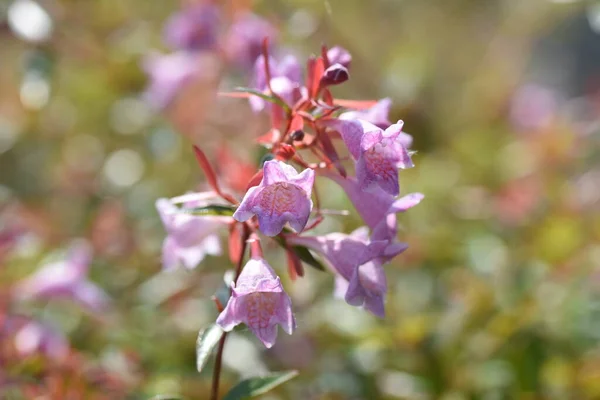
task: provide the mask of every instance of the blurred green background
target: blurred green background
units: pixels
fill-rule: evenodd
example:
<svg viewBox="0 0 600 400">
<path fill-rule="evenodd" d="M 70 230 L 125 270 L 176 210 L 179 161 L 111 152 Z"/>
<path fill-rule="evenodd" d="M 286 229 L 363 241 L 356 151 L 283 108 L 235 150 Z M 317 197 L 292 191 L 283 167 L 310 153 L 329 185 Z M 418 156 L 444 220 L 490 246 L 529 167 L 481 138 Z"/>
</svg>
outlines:
<svg viewBox="0 0 600 400">
<path fill-rule="evenodd" d="M 400 216 L 400 238 L 411 247 L 387 267 L 389 287 L 386 320 L 381 320 L 331 297 L 333 277 L 312 269 L 294 284 L 283 278 L 296 310 L 298 329 L 292 337 L 281 332 L 276 347 L 266 351 L 248 331 L 231 334 L 226 348 L 223 387 L 230 387 L 239 379 L 271 370 L 300 369 L 300 376 L 263 397 L 267 399 L 446 399 L 600 399 L 600 96 L 600 2 L 534 0 L 264 0 L 254 2 L 253 10 L 280 29 L 279 45 L 303 56 L 318 52 L 321 44 L 344 46 L 354 55 L 350 81 L 335 91 L 338 97 L 354 99 L 393 98 L 391 121 L 402 119 L 414 138 L 415 168 L 401 172 L 401 192 L 423 192 L 427 198 L 417 207 Z M 10 357 L 12 335 L 0 332 L 0 398 L 70 398 L 144 399 L 169 392 L 187 399 L 208 399 L 212 365 L 199 375 L 195 368 L 195 343 L 198 330 L 215 320 L 216 312 L 210 298 L 231 266 L 227 257 L 208 257 L 196 270 L 161 273 L 160 249 L 165 233 L 154 206 L 156 198 L 176 196 L 203 186 L 202 174 L 193 157 L 191 143 L 200 144 L 217 164 L 216 151 L 225 142 L 237 156 L 256 165 L 261 155 L 252 140 L 266 131 L 267 120 L 253 115 L 244 100 L 213 98 L 214 80 L 188 94 L 175 112 L 156 113 L 139 98 L 147 82 L 140 67 L 142 57 L 155 49 L 166 50 L 160 38 L 165 20 L 180 6 L 175 0 L 38 0 L 49 19 L 36 22 L 44 40 L 32 41 L 18 36 L 9 11 L 18 1 L 0 1 L 0 205 L 0 219 L 18 218 L 27 233 L 0 256 L 0 316 L 19 314 L 51 322 L 68 337 L 75 357 L 70 367 L 57 368 L 48 360 Z M 13 285 L 78 236 L 89 239 L 95 250 L 90 277 L 114 299 L 109 313 L 91 316 L 68 302 L 15 302 L 9 294 Z M 331 216 L 321 231 L 350 230 L 359 224 L 358 216 Z M 350 208 L 340 189 L 318 182 L 328 192 L 327 207 Z M 243 73 L 228 70 L 219 85 L 224 88 L 247 84 Z M 274 247 L 266 253 L 271 264 L 283 274 L 286 258 Z"/>
</svg>

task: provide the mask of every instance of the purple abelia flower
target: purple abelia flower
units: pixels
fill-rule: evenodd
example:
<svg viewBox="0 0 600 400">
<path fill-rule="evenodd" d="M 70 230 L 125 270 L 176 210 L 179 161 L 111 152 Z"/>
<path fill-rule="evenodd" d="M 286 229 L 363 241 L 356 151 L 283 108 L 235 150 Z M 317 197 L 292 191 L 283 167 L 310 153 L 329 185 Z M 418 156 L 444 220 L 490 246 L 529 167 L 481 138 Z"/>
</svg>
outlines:
<svg viewBox="0 0 600 400">
<path fill-rule="evenodd" d="M 274 236 L 280 233 L 287 221 L 296 232 L 301 232 L 306 225 L 313 205 L 311 198 L 312 187 L 314 182 L 314 170 L 306 169 L 299 174 L 292 166 L 280 161 L 273 160 L 265 162 L 263 172 L 263 178 L 260 184 L 248 190 L 233 217 L 240 222 L 246 221 L 255 214 L 258 219 L 260 231 L 267 236 Z"/>
<path fill-rule="evenodd" d="M 189 82 L 199 75 L 201 68 L 201 61 L 197 54 L 182 51 L 164 55 L 157 53 L 151 54 L 144 58 L 142 66 L 149 78 L 149 84 L 144 94 L 145 100 L 156 109 L 164 109 L 174 100 L 181 89 Z"/>
<path fill-rule="evenodd" d="M 262 45 L 265 38 L 269 38 L 269 45 L 272 45 L 277 36 L 277 31 L 268 21 L 252 13 L 247 13 L 235 19 L 236 20 L 230 28 L 225 41 L 225 50 L 229 58 L 242 69 L 247 70 L 251 68 L 255 61 L 262 52 Z"/>
<path fill-rule="evenodd" d="M 339 119 L 346 120 L 364 120 L 382 129 L 386 129 L 392 124 L 389 119 L 389 115 L 391 104 L 391 98 L 384 98 L 368 109 L 364 110 L 343 112 L 339 117 Z M 407 149 L 411 146 L 404 143 L 410 138 L 410 142 L 412 142 L 412 138 L 407 134 L 403 132 L 400 137 L 403 139 L 402 145 L 403 143 Z"/>
<path fill-rule="evenodd" d="M 66 259 L 61 261 L 47 264 L 31 276 L 18 283 L 14 290 L 15 297 L 21 300 L 39 299 L 67 298 L 92 312 L 98 313 L 106 310 L 110 303 L 110 299 L 104 291 L 87 279 L 87 273 L 91 259 L 91 248 L 86 241 L 76 241 L 70 247 Z"/>
<path fill-rule="evenodd" d="M 411 158 L 405 144 L 410 144 L 411 138 L 402 132 L 403 121 L 399 121 L 395 124 L 390 125 L 385 131 L 367 121 L 359 119 L 351 120 L 338 119 L 326 122 L 328 125 L 339 131 L 345 143 L 356 162 L 356 177 L 363 191 L 374 192 L 377 187 L 392 195 L 399 195 L 398 168 L 409 168 L 413 166 Z"/>
<path fill-rule="evenodd" d="M 234 220 L 230 217 L 222 216 L 197 216 L 189 214 L 179 209 L 175 204 L 176 199 L 168 199 L 162 198 L 157 200 L 156 206 L 168 235 L 164 240 L 162 251 L 162 262 L 164 270 L 173 270 L 180 266 L 190 269 L 194 268 L 208 255 L 221 255 L 221 247 L 216 231 Z M 183 196 L 185 207 L 190 208 L 202 205 L 196 199 L 205 197 L 203 192 Z"/>
<path fill-rule="evenodd" d="M 326 262 L 336 273 L 336 294 L 344 298 L 349 305 L 362 306 L 377 316 L 384 317 L 384 298 L 387 291 L 387 284 L 380 257 L 388 245 L 388 240 L 376 241 L 368 241 L 366 228 L 354 231 L 351 235 L 336 233 L 320 236 L 290 236 L 286 239 L 288 244 L 304 246 L 323 255 Z"/>
<path fill-rule="evenodd" d="M 356 179 L 352 177 L 344 178 L 338 174 L 325 172 L 323 175 L 333 180 L 341 186 L 367 226 L 374 230 L 388 215 L 408 210 L 418 204 L 425 197 L 420 193 L 412 193 L 399 198 L 396 198 L 378 187 L 374 188 L 371 192 L 366 192 L 362 190 L 361 186 Z"/>
<path fill-rule="evenodd" d="M 284 100 L 288 105 L 293 106 L 302 96 L 302 68 L 296 57 L 287 54 L 282 60 L 278 62 L 273 58 L 269 56 L 269 68 L 271 75 L 270 85 L 274 92 Z M 264 57 L 258 57 L 255 62 L 253 79 L 251 83 L 251 87 L 262 92 L 267 91 L 268 87 L 267 78 L 265 72 L 265 61 Z M 255 112 L 260 112 L 265 108 L 266 102 L 261 98 L 257 96 L 251 96 L 249 100 L 251 108 Z"/>
<path fill-rule="evenodd" d="M 397 218 L 396 214 L 392 213 L 386 216 L 373 230 L 371 236 L 371 240 L 383 240 L 387 241 L 387 245 L 378 258 L 382 263 L 386 263 L 390 261 L 395 257 L 406 250 L 408 248 L 408 244 L 397 240 Z M 414 202 L 414 200 L 419 198 L 419 196 L 410 196 L 413 198 L 410 201 Z"/>
<path fill-rule="evenodd" d="M 290 235 L 285 238 L 289 245 L 297 245 L 306 247 L 323 255 L 334 272 L 349 280 L 354 272 L 356 266 L 364 263 L 380 255 L 387 244 L 386 241 L 369 242 L 368 237 L 366 239 L 358 230 L 349 235 L 337 232 L 321 236 L 308 236 Z"/>
<path fill-rule="evenodd" d="M 328 50 L 327 55 L 328 60 L 330 65 L 338 63 L 347 69 L 349 69 L 352 58 L 349 52 L 345 49 L 339 46 L 335 46 Z"/>
<path fill-rule="evenodd" d="M 218 317 L 216 322 L 224 331 L 231 331 L 237 324 L 244 323 L 256 335 L 267 348 L 272 347 L 276 340 L 278 323 L 286 333 L 291 334 L 296 327 L 296 322 L 292 312 L 290 297 L 285 292 L 279 278 L 268 263 L 262 258 L 248 260 L 237 281 L 232 288 L 232 294 L 225 308 Z"/>
<path fill-rule="evenodd" d="M 414 166 L 407 150 L 402 144 L 399 139 L 402 129 L 403 124 L 400 120 L 397 124 L 393 124 L 384 131 L 380 129 L 366 131 L 361 139 L 360 148 L 360 155 L 356 164 L 356 176 L 358 181 L 361 185 L 363 190 L 368 191 L 372 191 L 374 187 L 378 186 L 386 192 L 395 196 L 399 194 L 398 172 L 398 168 L 409 168 Z"/>
<path fill-rule="evenodd" d="M 167 45 L 176 50 L 186 50 L 190 51 L 208 49 L 214 48 L 217 44 L 221 16 L 218 8 L 212 4 L 195 4 L 184 9 L 172 15 L 166 23 L 164 31 L 164 40 Z"/>
</svg>

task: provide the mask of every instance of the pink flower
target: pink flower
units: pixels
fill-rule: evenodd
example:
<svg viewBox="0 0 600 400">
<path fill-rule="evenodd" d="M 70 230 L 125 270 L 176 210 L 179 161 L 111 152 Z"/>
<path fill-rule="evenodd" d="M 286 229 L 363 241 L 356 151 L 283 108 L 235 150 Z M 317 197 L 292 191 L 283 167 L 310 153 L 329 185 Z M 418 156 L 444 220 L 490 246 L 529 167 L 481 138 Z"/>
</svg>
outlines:
<svg viewBox="0 0 600 400">
<path fill-rule="evenodd" d="M 274 92 L 279 96 L 291 107 L 302 97 L 301 89 L 302 75 L 302 69 L 297 59 L 293 55 L 288 55 L 278 62 L 269 56 L 269 68 L 271 75 L 270 85 Z M 264 57 L 257 57 L 254 67 L 254 76 L 250 86 L 262 92 L 266 92 L 268 88 L 268 84 L 265 72 L 265 61 Z M 252 96 L 249 98 L 250 106 L 254 112 L 259 112 L 263 110 L 266 104 L 265 100 L 257 96 Z"/>
<path fill-rule="evenodd" d="M 388 287 L 380 258 L 389 244 L 387 240 L 369 241 L 367 228 L 359 228 L 350 235 L 339 233 L 334 233 L 322 236 L 290 236 L 286 239 L 288 244 L 304 246 L 323 255 L 328 264 L 336 273 L 336 294 L 345 299 L 348 304 L 356 306 L 362 306 L 377 316 L 384 317 L 384 299 Z"/>
<path fill-rule="evenodd" d="M 331 173 L 323 173 L 323 175 L 333 180 L 342 187 L 358 212 L 364 221 L 371 229 L 375 229 L 388 215 L 406 211 L 411 208 L 420 203 L 424 196 L 420 193 L 412 193 L 399 198 L 396 198 L 378 187 L 376 187 L 370 192 L 366 192 L 362 190 L 361 186 L 356 179 L 352 177 L 344 178 L 337 174 Z"/>
<path fill-rule="evenodd" d="M 207 195 L 215 196 L 211 193 L 194 193 L 170 200 L 163 198 L 157 200 L 156 206 L 163 223 L 168 234 L 163 243 L 162 254 L 163 269 L 172 270 L 181 265 L 189 269 L 195 268 L 207 255 L 221 255 L 221 248 L 218 237 L 215 232 L 226 224 L 233 221 L 231 217 L 215 216 L 197 216 L 191 215 L 180 209 L 174 204 L 182 199 L 188 209 L 200 205 L 199 200 L 207 197 Z"/>
<path fill-rule="evenodd" d="M 395 196 L 399 194 L 398 172 L 398 168 L 409 168 L 413 166 L 409 153 L 399 140 L 403 124 L 400 120 L 397 124 L 393 124 L 384 131 L 378 128 L 366 130 L 361 138 L 360 147 L 360 154 L 356 164 L 356 173 L 357 179 L 364 191 L 372 191 L 374 187 L 378 186 L 386 192 Z"/>
<path fill-rule="evenodd" d="M 291 334 L 296 327 L 296 322 L 292 312 L 290 297 L 284 291 L 279 278 L 263 258 L 249 260 L 244 267 L 236 284 L 233 285 L 232 294 L 225 308 L 218 317 L 216 322 L 224 331 L 231 331 L 237 324 L 245 323 L 249 328 L 263 343 L 268 349 L 274 345 L 277 335 L 277 323 L 281 326 L 286 333 Z"/>
<path fill-rule="evenodd" d="M 363 191 L 374 192 L 377 187 L 392 195 L 399 195 L 398 168 L 411 168 L 413 164 L 405 145 L 411 137 L 402 132 L 403 121 L 401 121 L 388 127 L 385 131 L 365 120 L 349 120 L 337 119 L 326 123 L 338 131 L 356 162 L 356 177 Z"/>
<path fill-rule="evenodd" d="M 233 61 L 242 69 L 249 70 L 252 66 L 257 58 L 261 53 L 263 40 L 269 37 L 269 43 L 272 45 L 277 35 L 276 29 L 267 21 L 251 13 L 247 13 L 237 18 L 227 34 L 225 49 L 228 56 Z"/>
<path fill-rule="evenodd" d="M 91 259 L 91 247 L 84 241 L 76 241 L 70 247 L 66 259 L 62 261 L 47 264 L 31 276 L 16 285 L 13 293 L 19 300 L 40 299 L 67 298 L 79 304 L 83 307 L 93 312 L 101 312 L 108 308 L 110 301 L 109 297 L 103 290 L 87 279 L 87 273 Z"/>
<path fill-rule="evenodd" d="M 274 236 L 280 233 L 287 221 L 295 231 L 300 232 L 304 229 L 312 209 L 311 193 L 314 180 L 314 170 L 306 169 L 299 174 L 293 167 L 282 162 L 273 160 L 265 162 L 263 179 L 259 185 L 249 189 L 232 217 L 241 222 L 246 221 L 254 215 L 258 217 L 259 227 L 262 233 L 268 236 Z"/>
<path fill-rule="evenodd" d="M 165 55 L 157 53 L 149 55 L 144 58 L 142 66 L 149 78 L 149 84 L 144 94 L 145 99 L 156 109 L 163 109 L 170 105 L 182 88 L 199 74 L 201 69 L 201 59 L 195 54 L 182 51 Z"/>
</svg>

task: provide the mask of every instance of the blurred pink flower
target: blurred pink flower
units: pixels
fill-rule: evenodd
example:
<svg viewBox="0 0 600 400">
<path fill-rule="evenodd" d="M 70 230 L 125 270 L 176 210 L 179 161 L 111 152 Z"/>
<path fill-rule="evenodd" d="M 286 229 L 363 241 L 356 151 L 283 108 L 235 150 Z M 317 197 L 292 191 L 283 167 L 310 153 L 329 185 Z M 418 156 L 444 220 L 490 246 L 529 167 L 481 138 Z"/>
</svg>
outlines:
<svg viewBox="0 0 600 400">
<path fill-rule="evenodd" d="M 15 348 L 18 353 L 21 357 L 29 357 L 40 353 L 55 360 L 60 360 L 65 358 L 69 350 L 69 344 L 66 337 L 63 334 L 47 325 L 36 321 L 30 320 L 16 331 L 14 338 Z"/>
<path fill-rule="evenodd" d="M 181 89 L 201 73 L 201 60 L 197 54 L 182 51 L 169 54 L 154 53 L 145 57 L 143 61 L 143 68 L 149 79 L 149 83 L 144 95 L 145 100 L 156 109 L 165 109 L 175 99 Z"/>
<path fill-rule="evenodd" d="M 296 58 L 292 55 L 288 55 L 278 62 L 269 56 L 269 69 L 271 76 L 270 84 L 272 89 L 278 95 L 291 107 L 301 98 L 302 72 L 302 67 Z M 265 69 L 265 61 L 264 57 L 258 57 L 255 62 L 253 79 L 251 83 L 251 87 L 265 93 L 268 88 L 268 84 Z M 254 112 L 261 112 L 265 107 L 266 101 L 256 95 L 249 98 L 250 106 Z"/>
<path fill-rule="evenodd" d="M 349 69 L 351 64 L 352 58 L 351 54 L 345 49 L 339 46 L 336 46 L 329 49 L 327 53 L 327 57 L 330 65 L 338 63 L 345 67 L 345 68 Z"/>
<path fill-rule="evenodd" d="M 231 60 L 242 69 L 249 70 L 254 64 L 257 58 L 262 53 L 262 45 L 265 38 L 269 38 L 269 44 L 272 45 L 277 36 L 277 31 L 268 21 L 254 14 L 248 12 L 237 18 L 230 28 L 225 41 L 225 50 L 230 60 Z"/>
<path fill-rule="evenodd" d="M 218 36 L 221 19 L 219 9 L 214 4 L 194 4 L 183 9 L 171 16 L 166 23 L 164 30 L 164 42 L 176 50 L 194 50 L 213 49 L 217 44 Z"/>
<path fill-rule="evenodd" d="M 181 265 L 189 269 L 195 268 L 207 255 L 221 255 L 221 247 L 216 231 L 234 220 L 230 217 L 222 216 L 200 216 L 190 215 L 176 206 L 173 199 L 160 198 L 156 202 L 156 206 L 168 235 L 163 241 L 162 256 L 163 269 L 172 270 Z M 182 196 L 186 200 L 184 204 L 187 209 L 202 205 L 197 199 L 203 198 L 206 193 L 194 193 Z"/>
<path fill-rule="evenodd" d="M 14 289 L 14 296 L 20 300 L 66 298 L 93 312 L 98 313 L 106 310 L 110 303 L 110 298 L 103 290 L 87 279 L 87 274 L 91 260 L 92 250 L 88 243 L 82 240 L 78 240 L 71 245 L 65 260 L 47 264 L 29 277 L 18 283 Z"/>
<path fill-rule="evenodd" d="M 531 84 L 523 86 L 517 91 L 512 100 L 510 107 L 510 119 L 516 129 L 523 131 L 534 130 L 544 128 L 550 124 L 558 107 L 556 95 L 550 90 L 542 86 Z"/>
</svg>

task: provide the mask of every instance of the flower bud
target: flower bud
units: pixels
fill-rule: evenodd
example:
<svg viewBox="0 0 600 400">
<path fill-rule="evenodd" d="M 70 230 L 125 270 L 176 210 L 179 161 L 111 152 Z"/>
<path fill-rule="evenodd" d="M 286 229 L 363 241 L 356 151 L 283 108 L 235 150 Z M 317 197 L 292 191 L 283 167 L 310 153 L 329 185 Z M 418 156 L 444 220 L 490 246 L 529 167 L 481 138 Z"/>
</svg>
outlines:
<svg viewBox="0 0 600 400">
<path fill-rule="evenodd" d="M 321 79 L 321 85 L 326 86 L 341 84 L 349 79 L 349 74 L 347 68 L 338 63 L 332 65 L 324 71 L 323 75 Z"/>
</svg>

